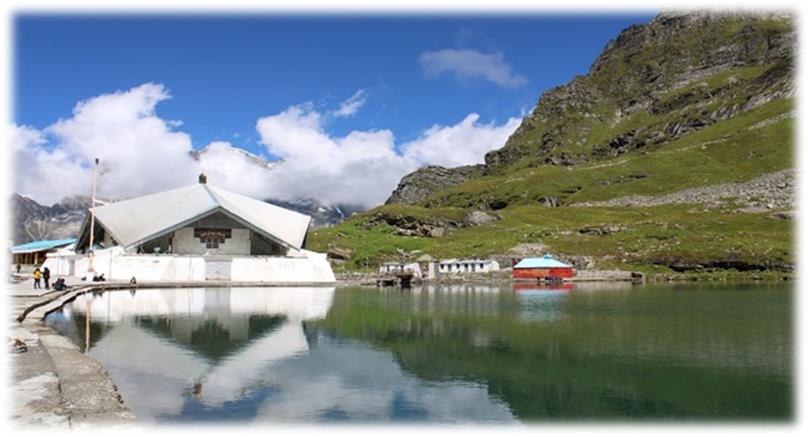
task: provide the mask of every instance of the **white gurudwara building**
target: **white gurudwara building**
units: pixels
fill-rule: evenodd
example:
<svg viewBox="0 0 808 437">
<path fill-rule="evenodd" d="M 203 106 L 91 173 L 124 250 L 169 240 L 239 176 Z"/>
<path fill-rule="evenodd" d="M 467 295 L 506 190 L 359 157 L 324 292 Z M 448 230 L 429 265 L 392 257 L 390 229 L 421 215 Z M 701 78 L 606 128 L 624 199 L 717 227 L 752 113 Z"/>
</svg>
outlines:
<svg viewBox="0 0 808 437">
<path fill-rule="evenodd" d="M 89 213 L 83 224 L 74 249 L 51 254 L 45 263 L 54 275 L 90 277 L 102 274 L 109 280 L 164 281 L 168 282 L 205 281 L 257 282 L 271 284 L 316 284 L 337 282 L 325 255 L 302 249 L 309 229 L 310 217 L 284 208 L 208 185 L 201 174 L 200 183 L 171 190 L 94 207 L 94 224 Z M 89 257 L 91 228 L 93 228 L 93 258 Z"/>
</svg>

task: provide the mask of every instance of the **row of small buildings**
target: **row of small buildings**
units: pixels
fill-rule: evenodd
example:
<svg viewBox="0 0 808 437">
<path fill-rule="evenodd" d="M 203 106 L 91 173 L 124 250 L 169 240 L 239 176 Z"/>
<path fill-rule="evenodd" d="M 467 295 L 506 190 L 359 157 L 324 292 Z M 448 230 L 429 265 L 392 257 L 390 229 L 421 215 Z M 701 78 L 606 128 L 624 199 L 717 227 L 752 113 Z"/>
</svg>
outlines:
<svg viewBox="0 0 808 437">
<path fill-rule="evenodd" d="M 384 262 L 379 269 L 379 273 L 384 274 L 411 273 L 414 277 L 424 279 L 435 279 L 440 275 L 462 275 L 495 272 L 501 270 L 500 265 L 497 261 L 489 259 L 447 259 L 438 261 L 428 255 L 424 255 L 413 262 Z M 520 280 L 565 279 L 571 279 L 574 274 L 573 266 L 556 259 L 550 253 L 540 257 L 528 257 L 514 262 L 512 266 L 512 278 Z"/>
<path fill-rule="evenodd" d="M 14 246 L 11 252 L 15 264 L 46 265 L 54 275 L 81 277 L 103 276 L 112 280 L 137 280 L 173 282 L 194 281 L 223 281 L 277 284 L 308 284 L 335 283 L 336 279 L 325 255 L 303 249 L 311 217 L 284 208 L 208 185 L 206 176 L 200 174 L 199 183 L 92 208 L 83 223 L 76 239 L 41 241 Z M 409 273 L 420 279 L 436 279 L 441 275 L 471 275 L 501 271 L 500 263 L 491 259 L 450 259 L 438 260 L 426 254 L 412 262 L 386 262 L 380 266 L 380 274 Z M 513 278 L 532 280 L 573 278 L 573 268 L 547 254 L 542 257 L 514 260 L 510 267 Z"/>
</svg>

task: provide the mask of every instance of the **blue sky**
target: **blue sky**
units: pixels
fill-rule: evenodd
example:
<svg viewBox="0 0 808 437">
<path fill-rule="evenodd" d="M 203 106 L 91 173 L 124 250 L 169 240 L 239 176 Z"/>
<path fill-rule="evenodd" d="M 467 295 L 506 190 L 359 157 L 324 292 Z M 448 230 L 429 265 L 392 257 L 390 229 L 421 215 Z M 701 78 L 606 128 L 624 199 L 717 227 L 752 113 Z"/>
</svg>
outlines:
<svg viewBox="0 0 808 437">
<path fill-rule="evenodd" d="M 160 102 L 155 111 L 162 119 L 182 121 L 181 129 L 189 134 L 195 149 L 219 139 L 267 157 L 273 155 L 260 145 L 255 126 L 260 117 L 278 113 L 291 106 L 310 101 L 320 111 L 332 110 L 358 90 L 364 90 L 365 104 L 353 116 L 331 119 L 325 129 L 335 136 L 354 130 L 390 129 L 399 143 L 413 140 L 432 125 L 454 125 L 471 113 L 479 113 L 481 123 L 501 123 L 533 108 L 541 92 L 586 72 L 608 41 L 629 25 L 649 22 L 655 12 L 626 15 L 422 16 L 148 16 L 65 16 L 19 15 L 15 21 L 15 123 L 42 129 L 69 115 L 78 101 L 149 82 L 163 84 L 173 98 Z M 506 86 L 478 77 L 462 77 L 449 71 L 430 75 L 420 57 L 425 53 L 447 49 L 499 55 L 517 81 Z"/>
</svg>

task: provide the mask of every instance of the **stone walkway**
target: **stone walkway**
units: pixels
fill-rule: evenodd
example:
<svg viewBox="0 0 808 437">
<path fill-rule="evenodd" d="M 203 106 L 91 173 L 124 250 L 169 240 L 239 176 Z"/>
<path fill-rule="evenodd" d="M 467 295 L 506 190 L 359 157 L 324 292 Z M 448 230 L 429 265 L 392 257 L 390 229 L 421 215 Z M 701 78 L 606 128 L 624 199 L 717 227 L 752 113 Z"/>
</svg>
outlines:
<svg viewBox="0 0 808 437">
<path fill-rule="evenodd" d="M 45 310 L 35 310 L 19 323 L 18 318 L 30 307 L 59 297 L 65 293 L 51 290 L 34 290 L 31 279 L 19 282 L 8 282 L 3 285 L 3 290 L 8 297 L 11 310 L 7 333 L 9 343 L 8 350 L 12 350 L 11 343 L 16 340 L 23 341 L 27 350 L 17 353 L 11 351 L 11 412 L 12 424 L 19 427 L 78 428 L 103 425 L 104 427 L 131 426 L 135 417 L 123 403 L 111 378 L 97 361 L 81 352 L 78 347 L 41 322 Z M 83 283 L 75 277 L 66 280 L 68 286 L 76 287 Z"/>
<path fill-rule="evenodd" d="M 16 425 L 34 425 L 67 428 L 102 426 L 106 429 L 117 426 L 133 426 L 134 416 L 121 399 L 111 378 L 97 361 L 80 351 L 77 346 L 42 323 L 46 314 L 58 308 L 66 301 L 90 289 L 111 290 L 132 288 L 126 281 L 86 282 L 76 278 L 66 278 L 68 290 L 59 292 L 41 289 L 34 289 L 32 279 L 25 278 L 4 283 L 2 289 L 9 300 L 10 316 L 8 328 L 9 340 L 19 339 L 27 345 L 27 352 L 10 353 L 13 372 L 12 385 L 12 423 Z M 236 287 L 267 286 L 263 283 L 238 283 L 223 281 L 179 282 L 145 281 L 137 284 L 138 288 Z M 285 286 L 279 283 L 274 286 Z"/>
</svg>

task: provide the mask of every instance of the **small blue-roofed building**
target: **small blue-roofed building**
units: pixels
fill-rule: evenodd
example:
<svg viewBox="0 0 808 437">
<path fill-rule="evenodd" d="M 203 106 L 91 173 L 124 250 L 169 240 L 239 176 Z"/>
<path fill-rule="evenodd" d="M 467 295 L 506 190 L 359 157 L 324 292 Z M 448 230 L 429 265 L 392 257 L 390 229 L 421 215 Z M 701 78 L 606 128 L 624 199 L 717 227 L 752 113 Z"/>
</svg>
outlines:
<svg viewBox="0 0 808 437">
<path fill-rule="evenodd" d="M 38 265 L 46 260 L 47 253 L 54 252 L 58 249 L 67 247 L 76 244 L 76 238 L 68 238 L 70 239 L 47 240 L 35 241 L 14 246 L 11 251 L 14 264 L 27 264 Z"/>
<path fill-rule="evenodd" d="M 524 258 L 513 267 L 512 276 L 515 279 L 525 279 L 532 280 L 553 278 L 570 279 L 574 276 L 574 271 L 572 266 L 556 259 L 549 254 L 546 254 L 542 257 Z"/>
</svg>

